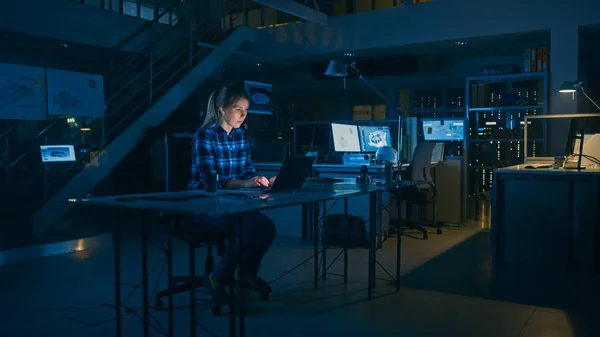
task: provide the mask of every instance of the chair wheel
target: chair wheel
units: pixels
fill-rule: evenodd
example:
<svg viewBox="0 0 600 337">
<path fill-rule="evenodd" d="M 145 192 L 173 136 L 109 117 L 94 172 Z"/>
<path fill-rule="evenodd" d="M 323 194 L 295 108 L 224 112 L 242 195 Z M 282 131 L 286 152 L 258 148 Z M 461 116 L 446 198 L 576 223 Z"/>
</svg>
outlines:
<svg viewBox="0 0 600 337">
<path fill-rule="evenodd" d="M 425 233 L 423 235 L 423 240 L 428 240 L 428 235 L 429 234 Z"/>
<path fill-rule="evenodd" d="M 157 310 L 161 310 L 165 309 L 163 301 L 159 298 L 157 298 L 155 302 L 155 307 Z"/>
<path fill-rule="evenodd" d="M 220 304 L 217 304 L 211 307 L 211 312 L 213 315 L 214 316 L 219 316 L 221 313 L 221 308 Z"/>
<path fill-rule="evenodd" d="M 438 234 L 442 234 L 442 229 L 440 228 L 438 228 L 436 233 Z"/>
</svg>

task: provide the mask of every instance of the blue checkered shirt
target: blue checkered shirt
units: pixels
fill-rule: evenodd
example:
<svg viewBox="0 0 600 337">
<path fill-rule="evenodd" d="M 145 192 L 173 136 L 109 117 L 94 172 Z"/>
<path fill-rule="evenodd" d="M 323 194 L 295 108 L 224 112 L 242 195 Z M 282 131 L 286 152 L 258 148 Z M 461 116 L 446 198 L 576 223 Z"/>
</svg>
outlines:
<svg viewBox="0 0 600 337">
<path fill-rule="evenodd" d="M 233 129 L 228 135 L 224 129 L 218 124 L 209 124 L 199 128 L 195 133 L 192 145 L 192 155 L 191 178 L 188 184 L 188 189 L 200 189 L 204 188 L 204 176 L 207 174 L 218 174 L 218 185 L 222 189 L 228 180 L 245 180 L 250 178 L 256 174 L 250 156 L 250 148 L 246 133 L 243 129 Z"/>
</svg>

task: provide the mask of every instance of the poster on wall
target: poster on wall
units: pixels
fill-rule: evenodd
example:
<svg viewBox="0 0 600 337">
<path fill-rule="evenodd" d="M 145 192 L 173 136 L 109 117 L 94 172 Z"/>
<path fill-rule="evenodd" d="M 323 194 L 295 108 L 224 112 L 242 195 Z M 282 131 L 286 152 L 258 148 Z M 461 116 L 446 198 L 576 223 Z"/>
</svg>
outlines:
<svg viewBox="0 0 600 337">
<path fill-rule="evenodd" d="M 105 109 L 103 79 L 102 75 L 90 74 L 73 72 L 51 69 L 47 69 L 47 76 L 48 108 L 48 115 L 55 115 L 103 118 Z"/>
<path fill-rule="evenodd" d="M 37 120 L 46 120 L 47 116 L 46 105 L 46 76 L 44 68 L 32 67 L 17 65 L 0 63 L 0 119 Z"/>
<path fill-rule="evenodd" d="M 249 81 L 245 81 L 245 89 L 249 97 L 249 106 L 248 113 L 263 114 L 272 114 L 272 85 L 263 83 Z"/>
</svg>

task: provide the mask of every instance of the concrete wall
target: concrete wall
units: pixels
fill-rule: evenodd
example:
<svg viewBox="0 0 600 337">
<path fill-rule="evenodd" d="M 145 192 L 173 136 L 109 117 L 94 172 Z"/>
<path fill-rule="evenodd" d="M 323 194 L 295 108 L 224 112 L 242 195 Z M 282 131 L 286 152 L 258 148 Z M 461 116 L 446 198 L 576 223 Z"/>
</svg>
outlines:
<svg viewBox="0 0 600 337">
<path fill-rule="evenodd" d="M 74 42 L 88 44 L 107 48 L 111 48 L 148 21 L 138 18 L 67 0 L 21 0 L 17 1 L 7 1 L 0 12 L 0 30 L 6 30 L 58 39 L 67 42 Z M 166 30 L 170 26 L 163 24 L 155 24 L 151 34 L 145 34 L 126 46 L 124 50 L 133 51 L 138 50 L 147 44 L 151 36 Z"/>
<path fill-rule="evenodd" d="M 578 112 L 576 101 L 567 96 L 558 94 L 558 89 L 564 81 L 572 81 L 578 77 L 578 41 L 579 27 L 600 24 L 600 0 L 532 0 L 524 1 L 516 0 L 494 1 L 466 0 L 453 1 L 439 1 L 406 7 L 398 7 L 332 18 L 327 26 L 317 24 L 303 23 L 270 28 L 262 30 L 264 49 L 283 57 L 293 57 L 330 54 L 339 56 L 344 52 L 445 41 L 454 41 L 472 38 L 530 32 L 549 31 L 551 36 L 550 67 L 550 90 L 551 96 L 550 113 Z"/>
<path fill-rule="evenodd" d="M 331 53 L 442 41 L 447 40 L 458 40 L 478 37 L 550 30 L 567 26 L 579 26 L 600 24 L 600 2 L 593 0 L 532 0 L 524 1 L 516 0 L 494 1 L 466 0 L 455 0 L 451 1 L 439 1 L 406 7 L 398 7 L 330 18 L 328 25 L 305 23 L 293 24 L 265 29 L 265 41 L 275 40 L 279 55 L 316 54 Z"/>
</svg>

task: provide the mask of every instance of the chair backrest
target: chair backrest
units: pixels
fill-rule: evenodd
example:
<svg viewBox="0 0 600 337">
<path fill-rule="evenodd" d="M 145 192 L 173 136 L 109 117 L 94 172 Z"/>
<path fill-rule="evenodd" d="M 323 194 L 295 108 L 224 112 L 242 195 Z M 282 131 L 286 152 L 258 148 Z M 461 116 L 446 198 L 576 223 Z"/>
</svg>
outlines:
<svg viewBox="0 0 600 337">
<path fill-rule="evenodd" d="M 436 144 L 429 142 L 420 142 L 416 147 L 415 151 L 413 155 L 411 166 L 411 179 L 416 180 L 426 180 L 432 182 L 431 171 L 431 160 L 434 148 Z"/>
</svg>

